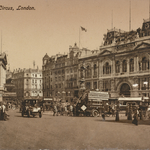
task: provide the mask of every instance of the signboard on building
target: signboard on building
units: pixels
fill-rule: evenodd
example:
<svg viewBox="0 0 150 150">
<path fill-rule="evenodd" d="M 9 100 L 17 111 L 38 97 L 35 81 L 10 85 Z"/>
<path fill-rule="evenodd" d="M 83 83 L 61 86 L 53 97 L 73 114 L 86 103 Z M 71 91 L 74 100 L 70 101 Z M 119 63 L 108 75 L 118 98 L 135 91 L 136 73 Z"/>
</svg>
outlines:
<svg viewBox="0 0 150 150">
<path fill-rule="evenodd" d="M 47 100 L 51 100 L 52 102 L 53 98 L 44 98 L 45 102 Z"/>
<path fill-rule="evenodd" d="M 88 95 L 88 99 L 91 100 L 97 100 L 101 101 L 104 100 L 108 100 L 109 98 L 109 93 L 107 92 L 100 92 L 94 91 L 90 91 Z"/>
</svg>

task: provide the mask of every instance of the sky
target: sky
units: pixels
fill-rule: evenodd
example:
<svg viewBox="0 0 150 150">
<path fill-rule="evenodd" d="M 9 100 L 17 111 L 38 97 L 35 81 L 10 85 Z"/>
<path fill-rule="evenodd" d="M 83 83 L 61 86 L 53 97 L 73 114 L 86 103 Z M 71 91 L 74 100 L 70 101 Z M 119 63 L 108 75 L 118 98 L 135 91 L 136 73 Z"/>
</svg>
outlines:
<svg viewBox="0 0 150 150">
<path fill-rule="evenodd" d="M 75 42 L 79 47 L 79 40 L 80 42 L 80 48 L 87 48 L 91 50 L 98 50 L 100 46 L 103 41 L 103 35 L 107 33 L 107 29 L 111 29 L 113 27 L 124 30 L 125 31 L 129 31 L 129 9 L 130 0 L 0 0 L 0 26 L 1 33 L 0 48 L 1 52 L 5 52 L 7 54 L 7 58 L 10 69 L 12 71 L 19 68 L 33 68 L 33 61 L 35 61 L 35 65 L 42 69 L 42 59 L 46 53 L 50 56 L 58 54 L 65 54 L 69 52 L 69 46 L 73 46 Z M 131 29 L 135 30 L 140 27 L 142 27 L 143 19 L 149 19 L 149 0 L 131 0 Z M 18 6 L 25 7 L 34 7 L 35 10 L 16 10 Z M 14 10 L 1 10 L 4 7 L 13 7 Z M 87 32 L 81 31 L 81 26 L 88 30 Z"/>
</svg>

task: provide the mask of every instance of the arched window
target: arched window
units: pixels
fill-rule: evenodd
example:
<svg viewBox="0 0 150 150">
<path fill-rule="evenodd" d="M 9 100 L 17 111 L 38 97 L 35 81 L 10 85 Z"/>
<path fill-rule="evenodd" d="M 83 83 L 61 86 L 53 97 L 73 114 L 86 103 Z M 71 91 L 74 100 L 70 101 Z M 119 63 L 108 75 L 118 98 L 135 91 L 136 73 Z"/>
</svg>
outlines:
<svg viewBox="0 0 150 150">
<path fill-rule="evenodd" d="M 122 72 L 127 72 L 127 61 L 125 60 L 123 60 L 122 67 Z"/>
<path fill-rule="evenodd" d="M 111 67 L 107 61 L 103 67 L 103 74 L 110 74 L 111 72 Z"/>
<path fill-rule="evenodd" d="M 120 62 L 118 60 L 116 63 L 116 73 L 119 73 L 120 71 Z"/>
<path fill-rule="evenodd" d="M 134 70 L 134 60 L 132 59 L 130 59 L 130 72 L 133 72 Z"/>
<path fill-rule="evenodd" d="M 86 71 L 86 77 L 90 77 L 91 75 L 91 71 L 90 66 L 87 66 Z"/>
<path fill-rule="evenodd" d="M 98 65 L 94 64 L 94 76 L 97 76 L 97 66 Z"/>
<path fill-rule="evenodd" d="M 142 70 L 146 70 L 149 69 L 149 59 L 148 61 L 146 57 L 143 57 L 142 60 Z"/>
</svg>

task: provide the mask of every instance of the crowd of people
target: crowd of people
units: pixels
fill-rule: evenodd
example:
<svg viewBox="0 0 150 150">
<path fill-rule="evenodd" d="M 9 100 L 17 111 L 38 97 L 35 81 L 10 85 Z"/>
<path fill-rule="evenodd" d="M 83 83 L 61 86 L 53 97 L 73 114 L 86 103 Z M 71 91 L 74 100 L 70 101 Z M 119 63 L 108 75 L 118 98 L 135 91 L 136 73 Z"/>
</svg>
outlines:
<svg viewBox="0 0 150 150">
<path fill-rule="evenodd" d="M 6 121 L 7 120 L 9 116 L 6 111 L 6 106 L 2 101 L 0 104 L 0 120 L 2 120 Z"/>
<path fill-rule="evenodd" d="M 67 103 L 57 102 L 53 102 L 47 106 L 45 105 L 43 105 L 43 111 L 48 110 L 52 110 L 53 112 L 53 116 L 63 115 L 68 116 L 75 116 L 76 113 L 75 112 L 76 108 L 75 110 L 76 104 L 77 103 Z"/>
</svg>

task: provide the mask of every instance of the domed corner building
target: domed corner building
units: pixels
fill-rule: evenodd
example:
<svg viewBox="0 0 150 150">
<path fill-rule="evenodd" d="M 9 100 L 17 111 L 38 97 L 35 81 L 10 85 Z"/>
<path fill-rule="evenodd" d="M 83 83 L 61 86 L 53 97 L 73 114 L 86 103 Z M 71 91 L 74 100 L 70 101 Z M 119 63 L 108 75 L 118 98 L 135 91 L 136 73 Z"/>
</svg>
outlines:
<svg viewBox="0 0 150 150">
<path fill-rule="evenodd" d="M 114 28 L 108 31 L 104 36 L 104 44 L 99 48 L 101 49 L 97 52 L 92 51 L 90 55 L 82 56 L 79 59 L 79 80 L 81 77 L 83 72 L 81 68 L 82 68 L 84 62 L 85 70 L 85 84 L 86 88 L 91 89 L 100 89 L 100 91 L 109 91 L 111 97 L 140 97 L 144 96 L 145 97 L 149 97 L 150 89 L 150 31 L 150 20 L 144 20 L 142 27 L 128 32 L 123 31 L 119 29 Z"/>
</svg>

